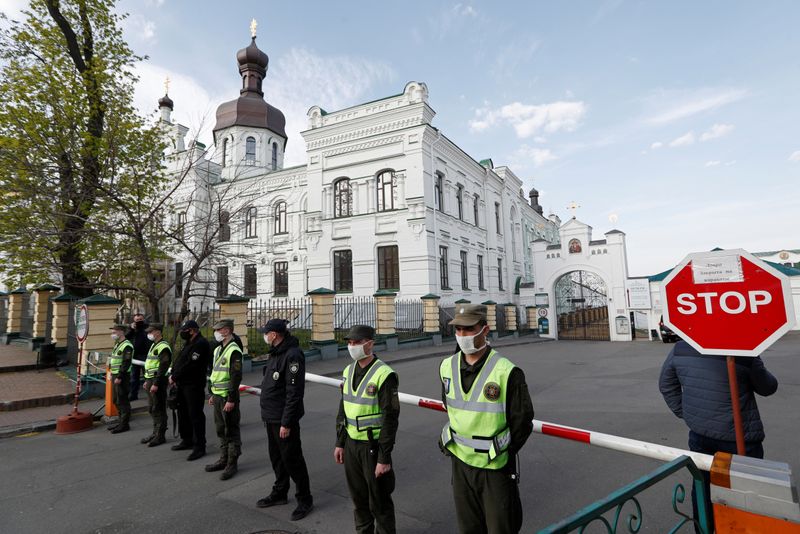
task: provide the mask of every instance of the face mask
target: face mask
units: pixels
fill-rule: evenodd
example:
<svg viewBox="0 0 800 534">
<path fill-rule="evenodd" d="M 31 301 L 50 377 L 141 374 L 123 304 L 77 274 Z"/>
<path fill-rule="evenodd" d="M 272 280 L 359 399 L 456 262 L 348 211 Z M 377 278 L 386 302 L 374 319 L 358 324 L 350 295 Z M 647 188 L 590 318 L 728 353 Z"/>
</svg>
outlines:
<svg viewBox="0 0 800 534">
<path fill-rule="evenodd" d="M 352 359 L 356 361 L 362 360 L 368 356 L 364 350 L 364 345 L 348 345 L 348 350 Z"/>
<path fill-rule="evenodd" d="M 144 323 L 144 321 L 135 321 L 134 325 L 135 324 L 137 328 L 137 329 L 141 329 Z"/>
<path fill-rule="evenodd" d="M 180 333 L 180 337 L 184 340 L 189 340 L 191 337 L 191 332 L 187 331 L 181 331 Z"/>
<path fill-rule="evenodd" d="M 481 334 L 483 330 L 475 335 L 469 336 L 462 336 L 456 335 L 456 339 L 460 349 L 465 354 L 469 355 L 478 352 L 484 348 L 485 344 L 479 347 L 475 347 L 475 338 Z"/>
<path fill-rule="evenodd" d="M 224 336 L 219 331 L 215 331 L 214 334 L 215 340 L 219 343 L 220 343 L 224 340 Z"/>
<path fill-rule="evenodd" d="M 111 338 L 116 342 L 117 341 L 121 338 L 120 337 L 118 334 L 114 333 L 115 334 L 111 334 Z"/>
<path fill-rule="evenodd" d="M 147 339 L 151 341 L 155 341 L 155 336 L 152 334 L 147 334 Z"/>
<path fill-rule="evenodd" d="M 268 334 L 265 334 L 263 337 L 264 341 L 268 346 L 272 346 L 272 342 L 271 342 Z"/>
</svg>

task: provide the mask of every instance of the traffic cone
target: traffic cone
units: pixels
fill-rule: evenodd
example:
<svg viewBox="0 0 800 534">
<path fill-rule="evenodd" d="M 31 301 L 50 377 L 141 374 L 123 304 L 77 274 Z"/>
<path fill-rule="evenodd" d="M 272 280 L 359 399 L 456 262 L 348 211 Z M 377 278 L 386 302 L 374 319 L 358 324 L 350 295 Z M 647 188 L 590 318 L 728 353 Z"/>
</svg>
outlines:
<svg viewBox="0 0 800 534">
<path fill-rule="evenodd" d="M 110 365 L 107 365 L 106 377 L 105 400 L 105 416 L 110 417 L 117 416 L 119 415 L 116 407 L 113 401 L 113 382 L 111 370 Z"/>
</svg>

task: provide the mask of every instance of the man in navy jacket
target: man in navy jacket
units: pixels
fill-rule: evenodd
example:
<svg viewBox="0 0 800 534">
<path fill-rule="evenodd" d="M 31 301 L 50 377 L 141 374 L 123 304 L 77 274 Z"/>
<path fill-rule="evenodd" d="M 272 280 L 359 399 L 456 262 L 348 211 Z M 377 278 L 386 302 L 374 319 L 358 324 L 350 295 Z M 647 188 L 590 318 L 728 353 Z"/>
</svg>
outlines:
<svg viewBox="0 0 800 534">
<path fill-rule="evenodd" d="M 689 428 L 688 446 L 691 451 L 713 455 L 717 452 L 737 453 L 726 357 L 714 355 L 702 355 L 685 341 L 679 341 L 670 352 L 662 368 L 659 381 L 659 388 L 668 406 L 676 416 L 683 419 Z M 776 392 L 778 385 L 777 380 L 765 367 L 760 357 L 736 357 L 736 372 L 745 443 L 746 456 L 764 458 L 763 443 L 765 435 L 756 400 L 755 395 L 768 396 Z M 704 472 L 707 509 L 711 514 L 708 474 Z M 693 501 L 696 516 L 696 504 L 693 490 Z"/>
</svg>

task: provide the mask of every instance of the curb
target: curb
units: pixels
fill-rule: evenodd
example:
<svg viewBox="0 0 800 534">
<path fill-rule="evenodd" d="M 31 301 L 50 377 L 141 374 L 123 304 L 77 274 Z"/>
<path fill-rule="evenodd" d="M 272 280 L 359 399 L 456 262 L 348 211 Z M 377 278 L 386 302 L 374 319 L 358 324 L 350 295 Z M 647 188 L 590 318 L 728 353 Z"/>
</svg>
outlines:
<svg viewBox="0 0 800 534">
<path fill-rule="evenodd" d="M 0 412 L 8 412 L 17 411 L 29 408 L 44 407 L 58 405 L 69 404 L 74 398 L 74 393 L 63 394 L 27 399 L 7 401 L 0 404 Z"/>
<path fill-rule="evenodd" d="M 0 439 L 9 438 L 33 432 L 42 432 L 56 429 L 57 420 L 52 420 L 48 420 L 4 427 L 0 427 Z M 149 408 L 145 405 L 131 409 L 131 414 L 147 413 Z M 101 421 L 106 416 L 100 415 L 94 415 L 92 419 L 96 422 Z"/>
</svg>

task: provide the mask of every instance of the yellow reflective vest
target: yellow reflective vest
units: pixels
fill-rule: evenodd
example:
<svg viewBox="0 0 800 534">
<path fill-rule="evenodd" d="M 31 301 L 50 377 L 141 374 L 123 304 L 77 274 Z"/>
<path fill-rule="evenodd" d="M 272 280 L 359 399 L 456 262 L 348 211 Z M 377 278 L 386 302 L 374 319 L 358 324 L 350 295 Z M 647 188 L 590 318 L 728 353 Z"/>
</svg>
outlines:
<svg viewBox="0 0 800 534">
<path fill-rule="evenodd" d="M 353 389 L 354 385 L 355 367 L 359 362 L 354 362 L 345 368 L 343 375 L 342 390 L 342 397 L 345 416 L 346 427 L 349 437 L 354 440 L 367 441 L 372 433 L 372 439 L 378 439 L 383 417 L 379 404 L 378 393 L 387 377 L 394 372 L 387 364 L 376 358 L 374 362 L 360 382 L 356 390 Z"/>
<path fill-rule="evenodd" d="M 131 361 L 128 361 L 127 369 L 121 369 L 124 360 L 123 355 L 126 349 L 134 350 L 134 345 L 128 340 L 126 339 L 117 343 L 114 348 L 109 359 L 109 364 L 112 375 L 117 375 L 123 373 L 129 373 L 131 369 Z"/>
<path fill-rule="evenodd" d="M 230 369 L 232 357 L 238 351 L 241 355 L 241 350 L 232 339 L 224 348 L 220 345 L 215 348 L 213 362 L 212 373 L 210 377 L 211 387 L 212 394 L 227 398 L 231 383 Z"/>
</svg>

